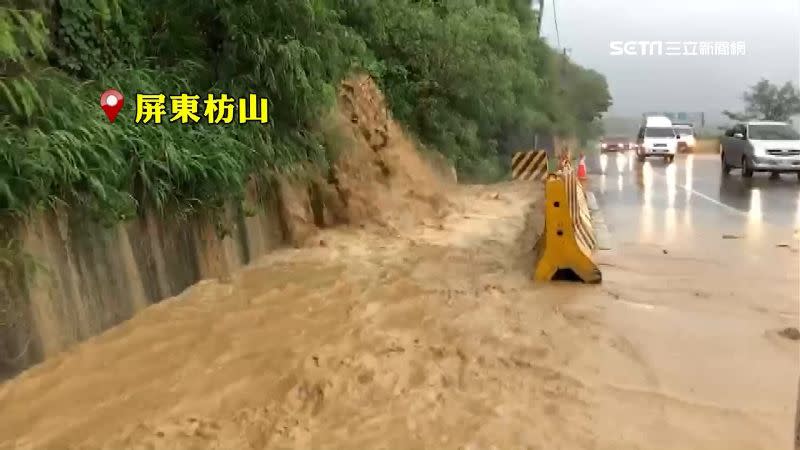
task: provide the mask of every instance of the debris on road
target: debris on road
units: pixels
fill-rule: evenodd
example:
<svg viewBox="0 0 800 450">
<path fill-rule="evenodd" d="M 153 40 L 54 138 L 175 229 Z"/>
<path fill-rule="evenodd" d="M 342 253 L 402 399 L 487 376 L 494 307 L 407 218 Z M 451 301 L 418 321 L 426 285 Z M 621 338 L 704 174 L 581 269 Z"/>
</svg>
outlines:
<svg viewBox="0 0 800 450">
<path fill-rule="evenodd" d="M 788 327 L 778 332 L 779 335 L 788 339 L 796 341 L 800 339 L 800 330 L 795 327 Z"/>
</svg>

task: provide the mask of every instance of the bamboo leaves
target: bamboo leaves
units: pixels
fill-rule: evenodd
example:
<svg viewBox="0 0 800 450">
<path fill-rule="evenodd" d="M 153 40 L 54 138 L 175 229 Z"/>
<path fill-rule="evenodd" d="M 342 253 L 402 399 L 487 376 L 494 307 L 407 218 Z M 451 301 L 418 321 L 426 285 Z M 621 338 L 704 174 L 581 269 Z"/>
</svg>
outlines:
<svg viewBox="0 0 800 450">
<path fill-rule="evenodd" d="M 368 0 L 60 0 L 56 9 L 43 6 L 22 10 L 0 7 L 0 215 L 21 213 L 32 207 L 65 203 L 84 207 L 112 219 L 123 218 L 146 206 L 181 214 L 221 204 L 224 199 L 241 197 L 246 181 L 273 171 L 286 171 L 311 164 L 324 168 L 334 156 L 332 137 L 320 124 L 334 103 L 340 80 L 354 69 L 365 69 L 378 78 L 395 116 L 424 143 L 442 152 L 463 171 L 496 175 L 504 135 L 527 127 L 573 129 L 602 109 L 607 93 L 603 78 L 571 66 L 576 95 L 557 96 L 562 86 L 551 49 L 538 38 L 526 0 L 372 1 Z M 110 125 L 97 105 L 98 94 L 110 86 L 131 97 L 136 93 L 257 95 L 268 98 L 273 112 L 268 125 L 136 125 L 128 108 Z M 583 109 L 573 104 L 583 98 L 598 99 Z"/>
</svg>

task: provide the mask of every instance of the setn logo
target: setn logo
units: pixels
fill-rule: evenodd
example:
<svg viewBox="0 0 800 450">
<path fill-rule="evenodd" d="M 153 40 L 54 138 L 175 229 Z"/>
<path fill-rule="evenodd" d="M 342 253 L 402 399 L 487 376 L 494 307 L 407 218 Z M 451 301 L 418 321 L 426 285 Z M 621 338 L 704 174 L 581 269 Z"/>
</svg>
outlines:
<svg viewBox="0 0 800 450">
<path fill-rule="evenodd" d="M 609 41 L 610 56 L 699 56 L 746 56 L 746 46 L 744 41 Z"/>
<path fill-rule="evenodd" d="M 662 41 L 611 41 L 610 44 L 611 56 L 640 56 L 638 55 L 644 56 L 663 55 L 663 46 Z"/>
</svg>

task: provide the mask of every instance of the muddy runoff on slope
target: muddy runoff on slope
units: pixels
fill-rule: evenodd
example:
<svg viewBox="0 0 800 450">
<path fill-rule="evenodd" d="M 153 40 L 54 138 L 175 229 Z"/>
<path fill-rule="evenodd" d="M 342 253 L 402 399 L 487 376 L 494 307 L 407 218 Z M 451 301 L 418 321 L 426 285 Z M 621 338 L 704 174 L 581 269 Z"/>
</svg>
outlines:
<svg viewBox="0 0 800 450">
<path fill-rule="evenodd" d="M 532 301 L 529 278 L 533 244 L 539 229 L 541 188 L 533 185 L 455 186 L 446 165 L 418 152 L 388 115 L 379 92 L 367 77 L 346 81 L 328 133 L 337 133 L 346 147 L 327 183 L 320 183 L 318 206 L 301 197 L 285 199 L 297 248 L 274 252 L 230 276 L 201 282 L 179 295 L 141 311 L 131 319 L 38 365 L 0 386 L 0 449 L 217 449 L 308 448 L 402 448 L 478 446 L 562 442 L 572 449 L 589 445 L 582 383 L 560 369 L 561 359 L 570 357 L 570 346 L 563 346 L 555 357 L 553 339 L 563 332 L 564 322 L 542 320 L 551 304 Z M 552 433 L 568 423 L 573 431 L 566 437 Z M 319 231 L 317 226 L 330 223 L 343 225 Z"/>
<path fill-rule="evenodd" d="M 0 447 L 108 449 L 131 448 L 455 448 L 469 444 L 484 448 L 539 442 L 589 449 L 592 441 L 586 425 L 588 398 L 580 381 L 559 369 L 561 360 L 578 350 L 567 345 L 554 352 L 554 341 L 569 342 L 570 328 L 563 319 L 544 319 L 552 304 L 532 301 L 527 274 L 536 226 L 529 219 L 541 193 L 528 187 L 462 188 L 452 197 L 454 212 L 411 230 L 387 237 L 370 228 L 321 232 L 317 247 L 275 253 L 233 276 L 229 282 L 209 281 L 199 284 L 178 297 L 151 307 L 127 322 L 65 354 L 36 367 L 0 388 L 0 402 L 11 407 L 0 412 Z M 568 425 L 571 433 L 554 433 Z"/>
</svg>

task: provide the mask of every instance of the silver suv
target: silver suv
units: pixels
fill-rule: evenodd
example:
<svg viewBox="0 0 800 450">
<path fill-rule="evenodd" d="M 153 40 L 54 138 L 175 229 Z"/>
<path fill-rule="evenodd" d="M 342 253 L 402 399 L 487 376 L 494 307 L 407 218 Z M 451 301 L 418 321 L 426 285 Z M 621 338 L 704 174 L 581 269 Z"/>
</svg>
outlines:
<svg viewBox="0 0 800 450">
<path fill-rule="evenodd" d="M 771 172 L 775 174 L 786 172 L 794 172 L 800 180 L 800 134 L 788 124 L 784 122 L 764 121 L 753 121 L 736 125 L 725 133 L 720 142 L 721 164 L 723 172 L 727 174 L 733 168 L 741 168 L 742 177 L 752 177 L 754 172 Z"/>
</svg>

